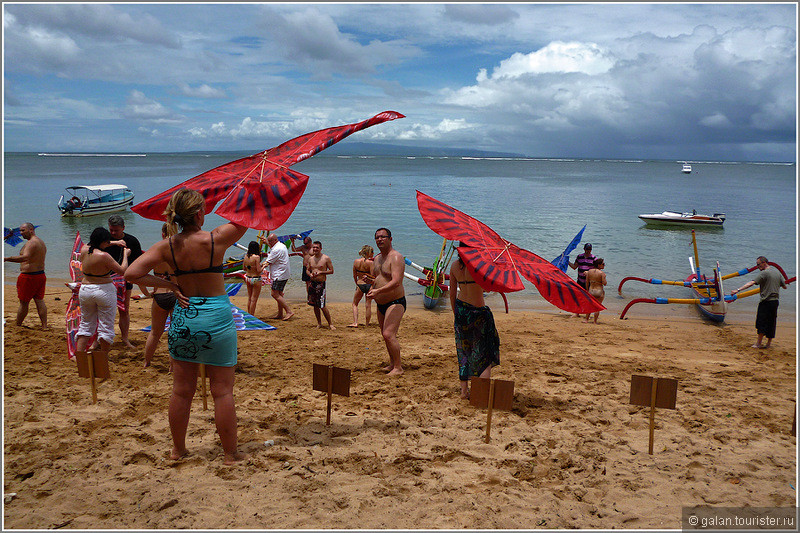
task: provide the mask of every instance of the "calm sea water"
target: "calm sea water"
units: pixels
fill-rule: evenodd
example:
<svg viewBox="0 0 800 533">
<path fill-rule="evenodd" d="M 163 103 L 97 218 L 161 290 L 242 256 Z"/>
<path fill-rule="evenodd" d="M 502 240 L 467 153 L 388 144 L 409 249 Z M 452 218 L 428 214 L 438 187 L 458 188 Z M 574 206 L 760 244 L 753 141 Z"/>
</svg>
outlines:
<svg viewBox="0 0 800 533">
<path fill-rule="evenodd" d="M 796 164 L 771 164 L 692 162 L 693 174 L 682 174 L 680 161 L 549 160 L 440 157 L 350 157 L 320 154 L 292 167 L 310 176 L 307 191 L 290 219 L 276 231 L 281 235 L 313 229 L 312 237 L 323 242 L 324 252 L 331 256 L 336 272 L 329 279 L 329 298 L 345 301 L 353 297 L 352 262 L 363 244 L 374 245 L 373 232 L 382 225 L 392 229 L 395 248 L 417 264 L 431 265 L 443 241 L 425 225 L 416 207 L 415 190 L 420 190 L 488 224 L 502 236 L 550 261 L 559 255 L 585 223 L 583 243 L 592 242 L 594 254 L 605 258 L 608 281 L 606 306 L 617 314 L 632 297 L 688 297 L 688 289 L 628 282 L 621 297 L 616 287 L 624 276 L 681 280 L 689 274 L 689 256 L 694 255 L 688 229 L 652 229 L 636 216 L 665 210 L 727 213 L 724 229 L 697 230 L 700 265 L 708 271 L 718 260 L 724 274 L 754 265 L 758 254 L 782 265 L 790 276 L 796 275 L 796 170 Z M 40 225 L 36 232 L 48 244 L 48 276 L 68 278 L 67 259 L 76 230 L 86 237 L 96 226 L 106 226 L 107 214 L 79 219 L 61 218 L 56 203 L 67 186 L 122 182 L 136 192 L 135 204 L 191 177 L 248 153 L 148 154 L 144 157 L 4 155 L 3 226 L 13 227 L 27 221 Z M 161 222 L 143 219 L 129 210 L 123 213 L 127 232 L 138 237 L 144 248 L 159 240 Z M 692 307 L 639 304 L 628 313 L 697 316 Z M 526 290 L 508 296 L 512 308 L 548 306 L 528 282 Z M 293 280 L 287 287 L 289 298 L 303 298 L 304 286 L 299 280 L 300 258 L 292 258 Z M 782 294 L 780 315 L 785 319 L 796 312 L 796 284 Z M 731 305 L 731 315 L 749 318 L 758 303 L 756 295 Z M 421 305 L 421 287 L 408 279 L 404 282 L 411 303 Z M 18 271 L 16 266 L 5 262 L 6 290 Z M 738 287 L 753 275 L 727 281 L 727 290 Z M 206 230 L 224 221 L 219 216 L 206 217 Z M 251 229 L 240 242 L 245 245 L 258 234 Z M 492 307 L 503 306 L 496 294 L 488 300 Z M 243 252 L 231 247 L 228 255 L 239 257 Z M 20 249 L 4 245 L 5 256 Z M 409 266 L 408 273 L 420 274 Z M 582 252 L 582 244 L 572 255 Z"/>
</svg>

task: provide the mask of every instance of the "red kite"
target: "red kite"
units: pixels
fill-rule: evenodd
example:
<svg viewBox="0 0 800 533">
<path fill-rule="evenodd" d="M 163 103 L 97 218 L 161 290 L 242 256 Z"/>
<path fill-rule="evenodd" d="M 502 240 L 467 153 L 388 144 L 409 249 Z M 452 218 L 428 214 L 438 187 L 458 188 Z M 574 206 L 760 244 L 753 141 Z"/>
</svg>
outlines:
<svg viewBox="0 0 800 533">
<path fill-rule="evenodd" d="M 357 131 L 388 121 L 405 117 L 401 114 L 393 111 L 386 111 L 362 122 L 328 128 L 305 134 L 263 152 L 224 164 L 190 179 L 132 207 L 132 211 L 146 218 L 165 221 L 164 210 L 174 192 L 185 187 L 199 191 L 205 199 L 207 213 L 212 212 L 219 201 L 223 201 L 215 213 L 231 221 L 255 229 L 271 230 L 279 227 L 287 220 L 297 205 L 306 188 L 308 176 L 291 170 L 287 167 L 312 156 Z"/>
<path fill-rule="evenodd" d="M 457 249 L 467 269 L 478 284 L 485 290 L 503 293 L 519 291 L 524 288 L 520 275 L 532 282 L 545 299 L 560 309 L 574 313 L 586 314 L 606 309 L 586 291 L 556 266 L 528 250 L 523 249 L 504 239 L 483 223 L 450 206 L 417 190 L 417 199 L 419 211 L 428 227 L 443 238 L 461 242 L 469 248 Z"/>
</svg>

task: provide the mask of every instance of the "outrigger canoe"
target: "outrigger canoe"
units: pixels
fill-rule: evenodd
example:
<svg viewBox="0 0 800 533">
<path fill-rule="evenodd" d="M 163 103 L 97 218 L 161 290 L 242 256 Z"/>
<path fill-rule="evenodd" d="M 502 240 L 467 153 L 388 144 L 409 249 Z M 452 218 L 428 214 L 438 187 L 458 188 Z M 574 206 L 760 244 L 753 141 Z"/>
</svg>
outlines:
<svg viewBox="0 0 800 533">
<path fill-rule="evenodd" d="M 742 298 L 758 294 L 760 290 L 758 287 L 732 295 L 725 295 L 722 281 L 735 277 L 747 274 L 755 270 L 756 266 L 749 267 L 723 276 L 720 272 L 719 262 L 717 262 L 713 278 L 703 275 L 700 270 L 695 231 L 692 229 L 692 241 L 694 249 L 694 258 L 690 257 L 689 261 L 692 272 L 684 281 L 672 281 L 653 278 L 646 279 L 632 276 L 623 278 L 618 287 L 618 293 L 622 295 L 622 285 L 628 281 L 637 281 L 657 285 L 674 285 L 687 287 L 691 289 L 693 298 L 637 298 L 630 301 L 625 307 L 620 315 L 620 319 L 624 319 L 631 306 L 638 303 L 671 304 L 685 304 L 696 305 L 704 317 L 716 322 L 723 322 L 726 314 L 728 304 Z M 789 278 L 781 266 L 769 261 L 770 266 L 776 267 L 788 284 L 796 281 L 796 277 Z"/>
</svg>

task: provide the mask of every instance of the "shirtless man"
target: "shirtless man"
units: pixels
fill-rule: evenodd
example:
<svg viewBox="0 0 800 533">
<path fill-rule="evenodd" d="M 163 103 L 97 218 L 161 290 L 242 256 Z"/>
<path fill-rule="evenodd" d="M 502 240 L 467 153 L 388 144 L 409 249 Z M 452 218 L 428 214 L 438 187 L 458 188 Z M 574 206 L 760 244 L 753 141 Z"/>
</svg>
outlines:
<svg viewBox="0 0 800 533">
<path fill-rule="evenodd" d="M 295 238 L 298 236 L 292 236 L 291 239 L 292 243 L 291 247 L 293 252 L 298 252 L 302 254 L 303 258 L 303 266 L 301 278 L 306 284 L 307 290 L 308 288 L 310 279 L 307 270 L 309 257 L 312 255 L 312 239 L 307 235 L 303 240 L 303 245 L 299 246 L 295 246 Z"/>
<path fill-rule="evenodd" d="M 42 240 L 35 234 L 34 225 L 28 222 L 21 225 L 20 230 L 21 236 L 28 241 L 21 249 L 20 255 L 7 257 L 3 260 L 20 263 L 20 274 L 17 280 L 17 291 L 20 304 L 17 314 L 16 321 L 17 326 L 21 326 L 28 313 L 30 299 L 34 300 L 41 323 L 42 329 L 47 329 L 47 309 L 43 299 L 46 280 L 44 269 L 45 264 L 46 246 Z"/>
<path fill-rule="evenodd" d="M 401 320 L 406 309 L 406 302 L 403 285 L 405 263 L 402 254 L 393 249 L 391 233 L 387 228 L 379 228 L 375 233 L 375 241 L 380 252 L 374 259 L 372 274 L 374 278 L 372 289 L 367 293 L 367 297 L 374 299 L 377 307 L 378 320 L 383 338 L 389 355 L 389 364 L 384 370 L 390 375 L 401 375 L 404 371 L 401 364 L 400 346 L 397 336 Z"/>
<path fill-rule="evenodd" d="M 318 328 L 322 327 L 320 310 L 324 315 L 328 323 L 328 327 L 332 330 L 336 329 L 332 324 L 329 311 L 325 305 L 326 293 L 326 281 L 327 275 L 333 274 L 334 270 L 331 259 L 326 255 L 322 253 L 322 243 L 319 241 L 314 241 L 307 262 L 307 272 L 309 279 L 307 291 L 308 297 L 307 303 L 313 307 L 316 319 L 318 324 Z"/>
</svg>

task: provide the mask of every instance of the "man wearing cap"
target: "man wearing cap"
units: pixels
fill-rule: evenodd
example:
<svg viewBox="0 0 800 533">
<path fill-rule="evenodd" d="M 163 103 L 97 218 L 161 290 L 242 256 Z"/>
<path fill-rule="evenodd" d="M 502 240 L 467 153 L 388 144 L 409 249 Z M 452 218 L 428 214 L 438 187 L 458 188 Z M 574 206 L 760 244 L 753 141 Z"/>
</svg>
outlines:
<svg viewBox="0 0 800 533">
<path fill-rule="evenodd" d="M 577 257 L 574 263 L 570 262 L 569 265 L 572 269 L 578 269 L 577 283 L 583 288 L 588 290 L 586 284 L 586 273 L 593 268 L 593 264 L 596 258 L 596 256 L 592 254 L 592 244 L 586 243 L 584 246 L 584 253 L 577 256 Z"/>
</svg>

